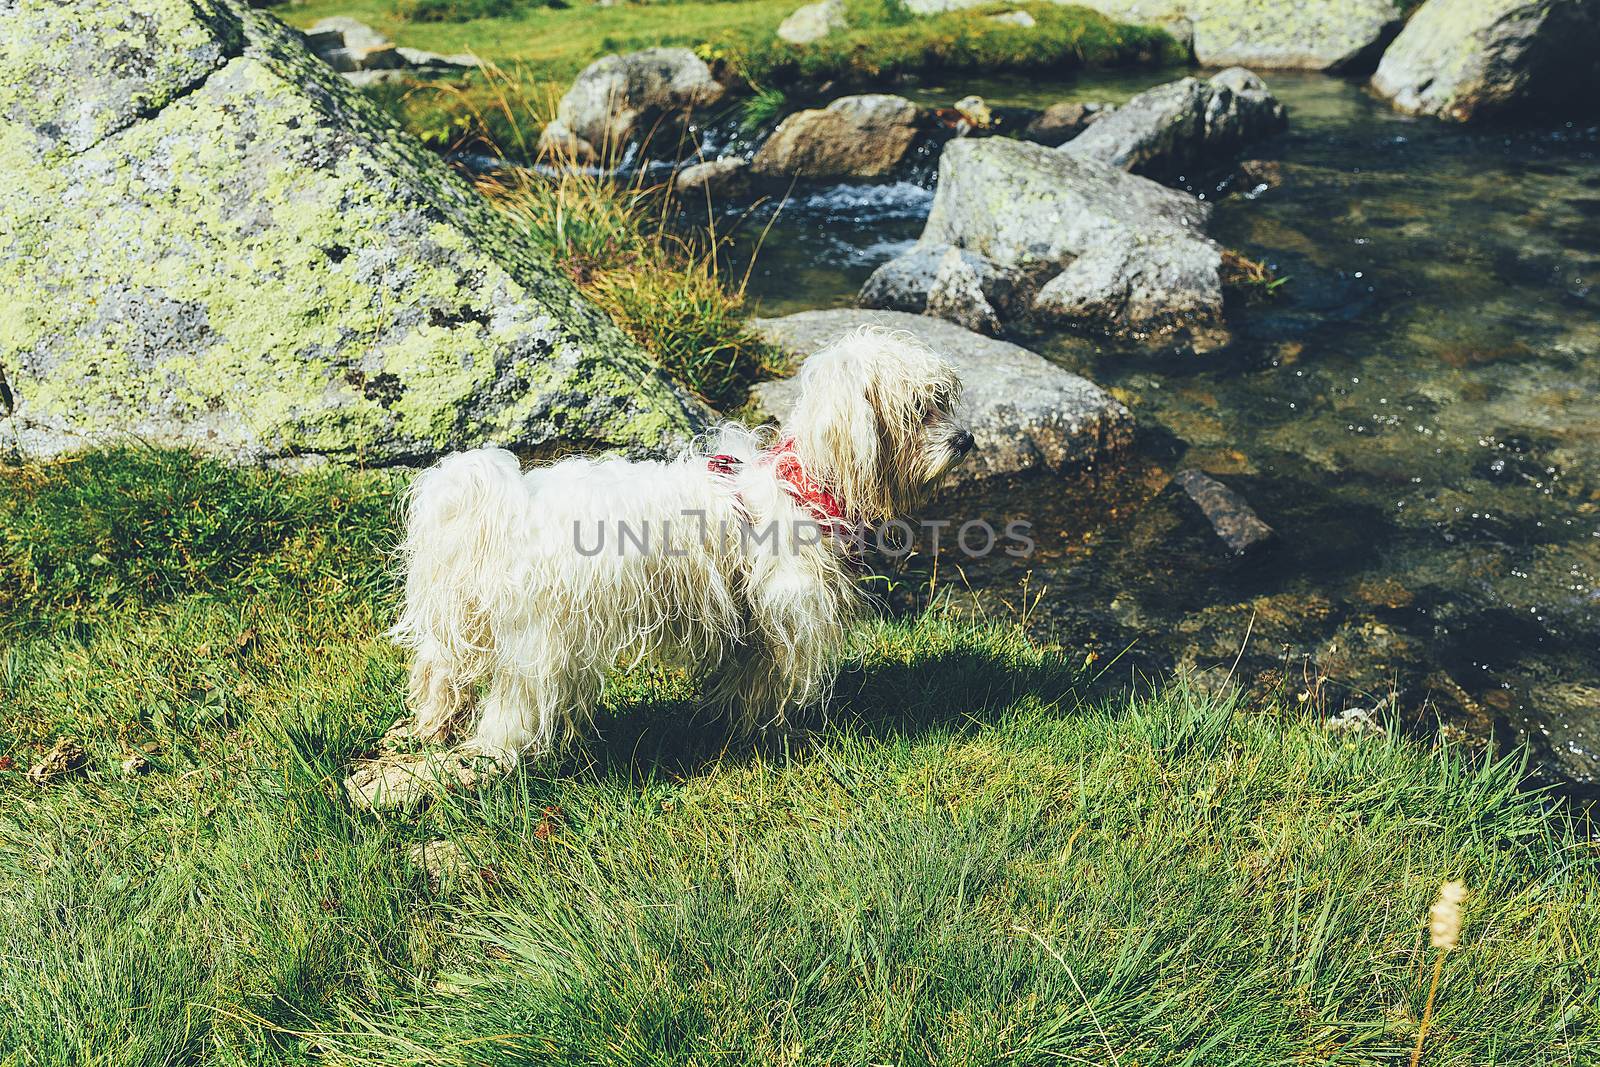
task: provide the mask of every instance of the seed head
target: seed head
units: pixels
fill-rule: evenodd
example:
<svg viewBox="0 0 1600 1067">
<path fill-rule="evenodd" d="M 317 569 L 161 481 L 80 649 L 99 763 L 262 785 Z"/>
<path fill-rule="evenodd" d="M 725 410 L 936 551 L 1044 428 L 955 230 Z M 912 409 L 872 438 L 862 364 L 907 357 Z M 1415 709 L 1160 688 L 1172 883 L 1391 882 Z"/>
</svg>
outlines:
<svg viewBox="0 0 1600 1067">
<path fill-rule="evenodd" d="M 1431 941 L 1434 948 L 1446 951 L 1457 948 L 1461 925 L 1461 906 L 1468 890 L 1463 882 L 1452 880 L 1442 883 L 1438 897 L 1429 912 Z"/>
</svg>

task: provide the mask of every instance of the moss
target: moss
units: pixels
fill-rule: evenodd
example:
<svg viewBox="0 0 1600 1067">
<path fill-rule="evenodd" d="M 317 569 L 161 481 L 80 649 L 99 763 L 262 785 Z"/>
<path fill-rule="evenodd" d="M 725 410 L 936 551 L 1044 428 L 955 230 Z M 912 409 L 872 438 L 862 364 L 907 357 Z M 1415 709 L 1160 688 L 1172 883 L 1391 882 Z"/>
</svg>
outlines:
<svg viewBox="0 0 1600 1067">
<path fill-rule="evenodd" d="M 481 442 L 538 443 L 567 432 L 604 445 L 649 450 L 697 428 L 699 412 L 602 314 L 582 300 L 550 263 L 445 167 L 408 139 L 264 15 L 240 13 L 251 43 L 190 93 L 58 165 L 28 156 L 26 127 L 0 124 L 0 155 L 19 164 L 19 180 L 0 197 L 0 216 L 8 220 L 0 287 L 26 296 L 0 311 L 1 357 L 19 400 L 26 444 L 47 448 L 71 434 L 115 429 L 249 453 L 331 453 L 400 458 Z"/>
</svg>

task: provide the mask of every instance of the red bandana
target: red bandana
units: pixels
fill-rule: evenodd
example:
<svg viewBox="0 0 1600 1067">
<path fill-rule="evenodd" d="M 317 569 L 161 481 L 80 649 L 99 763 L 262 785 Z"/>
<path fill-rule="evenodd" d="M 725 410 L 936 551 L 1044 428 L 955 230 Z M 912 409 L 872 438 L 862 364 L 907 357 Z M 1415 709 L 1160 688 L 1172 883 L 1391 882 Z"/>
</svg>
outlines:
<svg viewBox="0 0 1600 1067">
<path fill-rule="evenodd" d="M 773 460 L 775 475 L 796 503 L 808 510 L 819 524 L 830 530 L 841 530 L 849 526 L 842 504 L 834 494 L 810 478 L 795 451 L 793 438 L 784 437 L 775 448 L 763 453 L 763 458 Z M 737 457 L 725 454 L 709 456 L 706 465 L 711 472 L 726 476 L 733 476 L 741 462 Z"/>
</svg>

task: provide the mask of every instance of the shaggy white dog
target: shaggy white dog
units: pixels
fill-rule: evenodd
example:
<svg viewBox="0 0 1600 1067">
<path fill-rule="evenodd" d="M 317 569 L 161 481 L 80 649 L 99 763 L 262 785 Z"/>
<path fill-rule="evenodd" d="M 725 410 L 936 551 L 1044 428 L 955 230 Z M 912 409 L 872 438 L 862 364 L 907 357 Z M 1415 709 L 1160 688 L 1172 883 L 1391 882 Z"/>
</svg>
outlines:
<svg viewBox="0 0 1600 1067">
<path fill-rule="evenodd" d="M 391 634 L 413 654 L 408 696 L 422 736 L 442 739 L 480 703 L 481 712 L 467 750 L 504 762 L 557 749 L 586 731 L 610 671 L 644 661 L 687 667 L 705 680 L 706 701 L 729 713 L 740 732 L 784 722 L 793 710 L 824 698 L 851 622 L 862 608 L 854 550 L 863 529 L 912 510 L 973 447 L 973 436 L 954 419 L 961 382 L 948 364 L 906 334 L 868 328 L 849 334 L 805 361 L 796 407 L 781 434 L 725 425 L 673 462 L 632 462 L 617 458 L 574 458 L 523 473 L 511 452 L 484 449 L 449 456 L 417 479 L 411 491 L 405 540 L 405 609 Z"/>
</svg>

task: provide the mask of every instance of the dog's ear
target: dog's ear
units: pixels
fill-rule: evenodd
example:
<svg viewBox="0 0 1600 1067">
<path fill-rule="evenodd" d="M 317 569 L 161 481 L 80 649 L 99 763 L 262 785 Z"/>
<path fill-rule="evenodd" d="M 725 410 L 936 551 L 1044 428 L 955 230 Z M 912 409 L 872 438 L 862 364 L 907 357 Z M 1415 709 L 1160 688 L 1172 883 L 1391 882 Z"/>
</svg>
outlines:
<svg viewBox="0 0 1600 1067">
<path fill-rule="evenodd" d="M 880 386 L 876 373 L 876 362 L 868 353 L 854 350 L 857 346 L 841 342 L 818 353 L 806 362 L 800 376 L 800 394 L 786 429 L 809 476 L 839 496 L 850 513 L 870 522 L 886 517 L 891 506 L 881 470 L 886 461 L 884 429 L 876 400 Z"/>
</svg>

